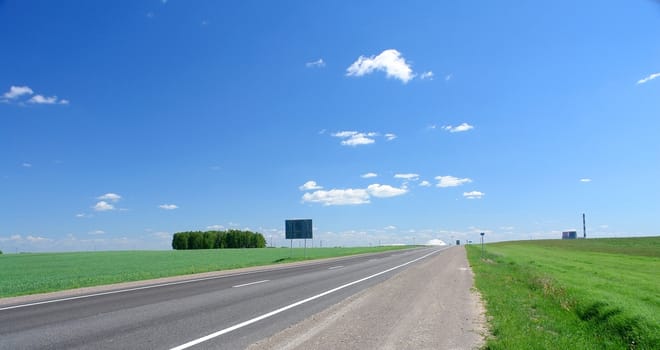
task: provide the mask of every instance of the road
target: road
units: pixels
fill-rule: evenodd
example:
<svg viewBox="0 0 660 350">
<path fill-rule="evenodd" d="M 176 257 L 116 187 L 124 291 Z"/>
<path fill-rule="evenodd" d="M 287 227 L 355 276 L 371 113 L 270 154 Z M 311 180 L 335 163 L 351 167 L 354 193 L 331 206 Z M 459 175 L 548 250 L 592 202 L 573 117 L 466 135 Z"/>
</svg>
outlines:
<svg viewBox="0 0 660 350">
<path fill-rule="evenodd" d="M 31 301 L 31 305 L 0 305 L 0 349 L 125 349 L 129 348 L 160 349 L 237 349 L 244 348 L 259 340 L 274 337 L 293 325 L 300 324 L 314 315 L 394 276 L 445 252 L 435 247 L 353 257 L 337 260 L 224 276 L 185 283 L 179 282 L 158 287 L 129 290 L 53 302 Z"/>
</svg>

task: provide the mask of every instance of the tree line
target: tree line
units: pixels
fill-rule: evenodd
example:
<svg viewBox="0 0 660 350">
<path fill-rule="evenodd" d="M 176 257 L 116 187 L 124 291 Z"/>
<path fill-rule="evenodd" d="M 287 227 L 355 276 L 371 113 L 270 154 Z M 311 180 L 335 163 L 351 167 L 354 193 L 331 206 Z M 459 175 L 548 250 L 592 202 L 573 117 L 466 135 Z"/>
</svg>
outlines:
<svg viewBox="0 0 660 350">
<path fill-rule="evenodd" d="M 172 248 L 176 250 L 197 249 L 213 249 L 236 248 L 262 248 L 266 247 L 266 241 L 262 234 L 249 231 L 232 230 L 226 231 L 191 231 L 174 233 L 172 241 Z"/>
</svg>

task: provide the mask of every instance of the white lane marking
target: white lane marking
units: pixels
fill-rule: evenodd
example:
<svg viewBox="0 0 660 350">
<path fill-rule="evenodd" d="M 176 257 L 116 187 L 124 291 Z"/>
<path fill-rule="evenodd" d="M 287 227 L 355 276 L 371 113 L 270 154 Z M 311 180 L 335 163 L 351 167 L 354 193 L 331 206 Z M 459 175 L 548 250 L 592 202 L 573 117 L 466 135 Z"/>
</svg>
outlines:
<svg viewBox="0 0 660 350">
<path fill-rule="evenodd" d="M 339 268 L 343 268 L 345 266 L 332 266 L 334 267 L 329 267 L 328 270 L 339 269 Z"/>
<path fill-rule="evenodd" d="M 278 314 L 298 306 L 322 297 L 348 287 L 400 268 L 425 258 L 443 250 L 436 250 L 432 252 L 415 259 L 377 273 L 349 283 L 340 286 L 294 303 L 283 307 L 262 315 L 221 330 L 170 349 L 171 350 L 183 350 L 193 346 L 241 328 Z"/>
<path fill-rule="evenodd" d="M 300 266 L 290 266 L 286 267 L 278 267 L 270 269 L 265 269 L 247 272 L 230 274 L 226 275 L 206 277 L 181 281 L 164 283 L 118 290 L 97 293 L 56 299 L 4 307 L 0 308 L 1 311 L 33 306 L 80 299 L 128 292 L 148 289 L 168 286 L 191 283 L 209 280 L 233 277 L 266 272 L 271 272 L 281 270 L 295 269 Z M 317 263 L 311 263 L 306 266 L 315 266 L 327 263 L 322 261 Z M 349 256 L 341 259 L 350 259 L 356 256 Z"/>
<path fill-rule="evenodd" d="M 46 304 L 94 297 L 135 291 L 161 287 L 184 284 L 217 279 L 240 276 L 252 274 L 282 270 L 294 269 L 300 266 L 289 266 L 285 267 L 278 267 L 269 269 L 265 269 L 247 272 L 200 278 L 181 281 L 164 283 L 138 287 L 117 290 L 83 295 L 36 302 L 5 307 L 0 308 L 1 311 Z M 325 264 L 326 262 L 321 261 L 317 263 L 311 263 L 306 266 L 313 266 Z M 344 257 L 347 259 L 353 258 L 355 256 Z"/>
<path fill-rule="evenodd" d="M 233 286 L 232 288 L 238 288 L 253 285 L 268 282 L 271 280 L 262 280 L 260 281 L 259 281 L 243 284 Z"/>
</svg>

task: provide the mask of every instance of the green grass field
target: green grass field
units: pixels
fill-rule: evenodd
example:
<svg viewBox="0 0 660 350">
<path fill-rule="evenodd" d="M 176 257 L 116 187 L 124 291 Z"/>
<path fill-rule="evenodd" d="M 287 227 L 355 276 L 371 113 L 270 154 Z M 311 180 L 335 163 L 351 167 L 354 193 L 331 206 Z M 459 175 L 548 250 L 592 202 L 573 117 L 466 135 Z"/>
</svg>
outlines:
<svg viewBox="0 0 660 350">
<path fill-rule="evenodd" d="M 475 273 L 475 283 L 485 301 L 492 335 L 486 344 L 486 349 L 660 349 L 660 237 L 570 240 L 523 241 L 486 244 L 486 255 L 481 258 L 481 247 L 477 245 L 467 246 L 468 257 Z"/>
<path fill-rule="evenodd" d="M 84 287 L 197 273 L 297 261 L 308 259 L 317 259 L 408 248 L 404 246 L 380 247 L 328 248 L 307 248 L 304 258 L 305 249 L 294 248 L 292 254 L 289 248 L 194 250 L 166 251 L 118 251 L 96 252 L 8 254 L 0 255 L 0 297 L 16 296 Z"/>
</svg>

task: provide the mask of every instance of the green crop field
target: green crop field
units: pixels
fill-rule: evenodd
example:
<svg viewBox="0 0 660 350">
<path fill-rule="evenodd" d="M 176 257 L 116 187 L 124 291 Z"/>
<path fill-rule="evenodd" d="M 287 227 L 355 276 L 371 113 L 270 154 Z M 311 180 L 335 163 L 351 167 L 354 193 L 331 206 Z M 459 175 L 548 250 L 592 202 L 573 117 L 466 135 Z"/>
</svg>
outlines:
<svg viewBox="0 0 660 350">
<path fill-rule="evenodd" d="M 468 257 L 475 273 L 475 283 L 485 302 L 489 321 L 491 335 L 486 345 L 486 349 L 660 349 L 660 237 L 639 238 L 529 241 L 505 242 L 485 245 L 485 255 L 481 257 L 481 246 L 473 245 L 467 247 Z"/>
<path fill-rule="evenodd" d="M 389 246 L 383 247 L 329 248 L 295 248 L 291 251 L 287 248 L 235 249 L 160 251 L 116 251 L 98 252 L 7 254 L 0 255 L 0 297 L 14 296 L 100 285 L 222 270 L 253 266 L 257 266 L 311 259 L 317 259 L 408 248 L 404 246 Z"/>
</svg>

